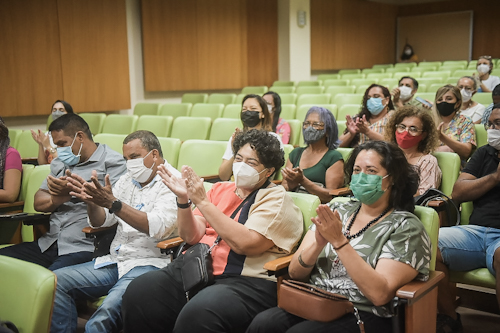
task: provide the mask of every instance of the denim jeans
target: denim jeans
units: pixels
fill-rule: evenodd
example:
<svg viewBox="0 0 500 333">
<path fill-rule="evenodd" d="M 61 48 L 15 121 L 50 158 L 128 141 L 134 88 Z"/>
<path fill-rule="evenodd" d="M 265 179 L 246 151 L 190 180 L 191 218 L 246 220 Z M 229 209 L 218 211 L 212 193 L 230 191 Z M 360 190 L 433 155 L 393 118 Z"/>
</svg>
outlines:
<svg viewBox="0 0 500 333">
<path fill-rule="evenodd" d="M 77 324 L 77 312 L 75 300 L 94 300 L 102 296 L 107 295 L 102 304 L 88 321 L 85 328 L 85 332 L 118 332 L 121 328 L 121 308 L 122 296 L 130 282 L 135 278 L 147 272 L 159 269 L 153 266 L 143 266 L 135 267 L 119 279 L 118 276 L 118 269 L 116 264 L 94 269 L 94 261 L 59 269 L 53 272 L 57 275 L 57 284 L 51 328 L 51 332 L 76 332 Z"/>
<path fill-rule="evenodd" d="M 475 225 L 462 225 L 458 226 L 440 228 L 439 235 L 439 246 L 445 265 L 452 270 L 459 271 L 465 271 L 487 267 L 491 274 L 496 275 L 493 265 L 493 257 L 496 249 L 500 247 L 500 229 Z"/>
</svg>

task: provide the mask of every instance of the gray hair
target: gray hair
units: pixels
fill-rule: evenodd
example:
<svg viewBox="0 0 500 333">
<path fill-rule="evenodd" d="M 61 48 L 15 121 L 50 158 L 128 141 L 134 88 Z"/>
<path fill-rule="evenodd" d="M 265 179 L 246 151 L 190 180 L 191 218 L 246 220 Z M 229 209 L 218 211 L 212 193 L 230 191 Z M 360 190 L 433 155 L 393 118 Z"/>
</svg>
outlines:
<svg viewBox="0 0 500 333">
<path fill-rule="evenodd" d="M 126 144 L 133 140 L 138 139 L 141 141 L 141 145 L 146 149 L 150 151 L 154 149 L 158 150 L 160 157 L 164 158 L 163 157 L 163 155 L 160 143 L 158 139 L 155 135 L 155 134 L 149 131 L 145 130 L 139 130 L 130 134 L 124 139 L 123 144 Z"/>
</svg>

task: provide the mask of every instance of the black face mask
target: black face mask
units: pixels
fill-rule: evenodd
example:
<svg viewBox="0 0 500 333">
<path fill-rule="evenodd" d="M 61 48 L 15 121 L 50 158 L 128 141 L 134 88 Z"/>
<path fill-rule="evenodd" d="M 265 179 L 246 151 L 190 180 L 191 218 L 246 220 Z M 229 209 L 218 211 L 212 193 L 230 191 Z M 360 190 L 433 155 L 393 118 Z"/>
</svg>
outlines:
<svg viewBox="0 0 500 333">
<path fill-rule="evenodd" d="M 242 112 L 240 118 L 241 116 L 242 123 L 246 126 L 252 128 L 258 125 L 261 120 L 259 111 L 244 111 L 246 112 Z"/>
<path fill-rule="evenodd" d="M 441 102 L 436 104 L 436 107 L 441 116 L 445 117 L 451 115 L 455 110 L 455 103 Z"/>
</svg>

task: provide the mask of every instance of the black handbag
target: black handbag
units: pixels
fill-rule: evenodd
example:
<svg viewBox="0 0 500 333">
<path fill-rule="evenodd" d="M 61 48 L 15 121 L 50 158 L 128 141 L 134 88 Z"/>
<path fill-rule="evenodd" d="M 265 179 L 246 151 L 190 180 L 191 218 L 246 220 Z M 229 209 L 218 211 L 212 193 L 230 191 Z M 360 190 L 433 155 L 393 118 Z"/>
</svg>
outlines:
<svg viewBox="0 0 500 333">
<path fill-rule="evenodd" d="M 449 197 L 439 190 L 433 188 L 429 188 L 424 194 L 414 197 L 415 205 L 425 206 L 427 207 L 430 201 L 440 201 L 444 202 L 444 207 L 439 210 L 446 210 L 447 221 L 443 221 L 448 225 L 441 225 L 444 226 L 451 226 L 460 224 L 460 213 L 458 208 L 454 201 Z"/>
</svg>

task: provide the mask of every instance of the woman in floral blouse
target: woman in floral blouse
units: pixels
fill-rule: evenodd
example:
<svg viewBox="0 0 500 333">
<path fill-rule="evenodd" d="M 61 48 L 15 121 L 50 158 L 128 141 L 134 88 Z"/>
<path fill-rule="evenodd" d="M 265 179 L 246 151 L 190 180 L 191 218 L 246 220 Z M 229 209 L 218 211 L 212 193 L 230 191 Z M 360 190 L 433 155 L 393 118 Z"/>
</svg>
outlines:
<svg viewBox="0 0 500 333">
<path fill-rule="evenodd" d="M 418 218 L 412 214 L 414 208 L 413 197 L 418 185 L 418 176 L 408 163 L 403 153 L 396 145 L 381 141 L 370 141 L 355 148 L 345 167 L 346 176 L 354 195 L 358 201 L 320 205 L 317 210 L 318 214 L 291 262 L 288 275 L 293 279 L 306 281 L 326 290 L 346 296 L 359 311 L 359 315 L 371 332 L 392 332 L 391 318 L 393 314 L 389 305 L 398 288 L 415 279 L 427 280 L 429 272 L 429 263 L 431 255 L 430 240 Z M 352 314 L 347 314 L 337 320 L 326 323 L 306 320 L 275 307 L 261 313 L 255 317 L 247 332 L 347 332 L 359 330 L 356 317 Z"/>
</svg>

